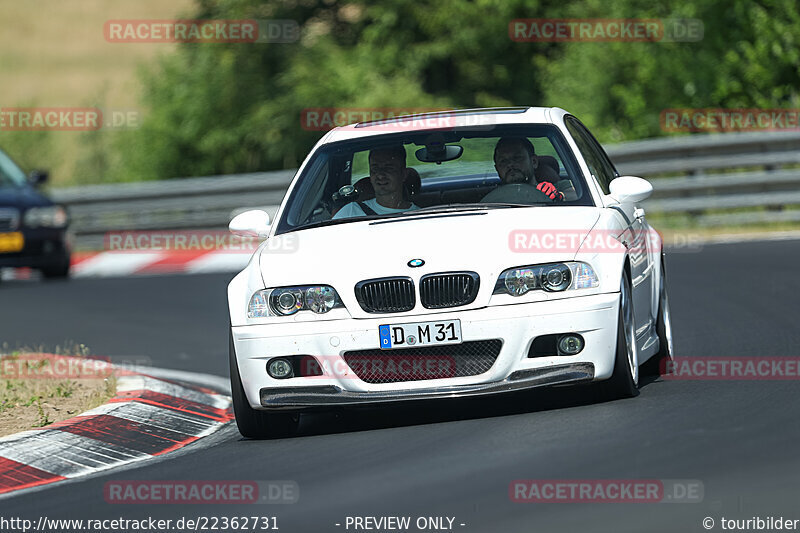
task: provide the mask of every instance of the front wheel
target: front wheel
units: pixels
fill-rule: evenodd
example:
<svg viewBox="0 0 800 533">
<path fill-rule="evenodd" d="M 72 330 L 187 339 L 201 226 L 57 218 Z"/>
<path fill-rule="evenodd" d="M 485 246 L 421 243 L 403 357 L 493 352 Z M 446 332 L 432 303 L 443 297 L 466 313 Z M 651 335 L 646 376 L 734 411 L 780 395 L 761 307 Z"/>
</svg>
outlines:
<svg viewBox="0 0 800 533">
<path fill-rule="evenodd" d="M 620 302 L 617 329 L 617 341 L 615 353 L 615 362 L 612 376 L 603 384 L 605 392 L 611 399 L 630 398 L 638 395 L 638 380 L 639 376 L 638 359 L 638 354 L 635 337 L 635 327 L 634 323 L 632 291 L 629 276 L 626 271 L 621 281 Z"/>
<path fill-rule="evenodd" d="M 281 438 L 290 436 L 296 433 L 299 425 L 299 415 L 294 413 L 270 412 L 253 409 L 249 404 L 242 385 L 236 358 L 234 344 L 231 336 L 229 346 L 229 351 L 231 390 L 236 423 L 240 433 L 245 437 L 255 439 Z"/>
<path fill-rule="evenodd" d="M 42 276 L 46 279 L 65 279 L 69 277 L 71 262 L 71 258 L 70 254 L 65 254 L 65 256 L 56 262 L 41 269 Z"/>
<path fill-rule="evenodd" d="M 648 375 L 657 376 L 669 373 L 670 367 L 674 360 L 672 333 L 671 317 L 666 287 L 666 278 L 665 265 L 662 258 L 659 297 L 659 302 L 656 326 L 656 329 L 659 341 L 659 351 L 643 365 L 643 369 Z"/>
</svg>

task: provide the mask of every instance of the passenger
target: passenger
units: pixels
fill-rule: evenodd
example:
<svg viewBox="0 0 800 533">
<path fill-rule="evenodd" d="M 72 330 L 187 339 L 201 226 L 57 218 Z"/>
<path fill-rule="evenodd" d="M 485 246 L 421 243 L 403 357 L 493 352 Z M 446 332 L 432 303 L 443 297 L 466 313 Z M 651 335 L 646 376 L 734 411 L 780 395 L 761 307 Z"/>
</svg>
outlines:
<svg viewBox="0 0 800 533">
<path fill-rule="evenodd" d="M 503 184 L 527 183 L 534 186 L 552 200 L 557 201 L 564 201 L 564 194 L 558 190 L 552 182 L 540 179 L 536 177 L 539 161 L 531 142 L 526 137 L 503 137 L 497 142 L 494 152 L 494 158 L 495 168 Z"/>
<path fill-rule="evenodd" d="M 370 215 L 379 215 L 396 213 L 420 209 L 410 201 L 406 189 L 405 184 L 409 171 L 406 166 L 406 150 L 401 146 L 371 150 L 369 156 L 370 181 L 375 193 L 375 198 L 363 201 L 357 201 L 348 203 L 334 215 L 332 219 L 337 219 Z"/>
</svg>

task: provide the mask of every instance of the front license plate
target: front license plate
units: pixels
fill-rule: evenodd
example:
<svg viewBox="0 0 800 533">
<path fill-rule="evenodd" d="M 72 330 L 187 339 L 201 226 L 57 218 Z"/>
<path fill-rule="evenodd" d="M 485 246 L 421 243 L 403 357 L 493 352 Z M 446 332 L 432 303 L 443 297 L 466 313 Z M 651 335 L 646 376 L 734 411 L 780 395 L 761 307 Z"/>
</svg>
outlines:
<svg viewBox="0 0 800 533">
<path fill-rule="evenodd" d="M 18 232 L 11 232 L 9 233 L 0 233 L 0 253 L 12 253 L 21 251 L 24 246 L 24 238 L 22 233 Z"/>
<path fill-rule="evenodd" d="M 441 321 L 385 325 L 379 326 L 380 348 L 385 350 L 418 346 L 453 344 L 462 343 L 460 320 L 445 320 Z"/>
</svg>

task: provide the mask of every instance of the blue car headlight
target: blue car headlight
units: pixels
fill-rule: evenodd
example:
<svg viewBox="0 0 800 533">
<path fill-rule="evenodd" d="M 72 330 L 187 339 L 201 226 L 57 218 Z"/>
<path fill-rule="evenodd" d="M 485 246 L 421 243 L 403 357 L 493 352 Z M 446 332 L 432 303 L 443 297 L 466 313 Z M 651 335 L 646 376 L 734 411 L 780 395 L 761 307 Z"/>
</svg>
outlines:
<svg viewBox="0 0 800 533">
<path fill-rule="evenodd" d="M 62 206 L 54 205 L 56 206 L 34 207 L 30 208 L 25 211 L 23 221 L 25 226 L 32 228 L 41 227 L 59 228 L 67 226 L 68 218 L 66 210 Z"/>
</svg>

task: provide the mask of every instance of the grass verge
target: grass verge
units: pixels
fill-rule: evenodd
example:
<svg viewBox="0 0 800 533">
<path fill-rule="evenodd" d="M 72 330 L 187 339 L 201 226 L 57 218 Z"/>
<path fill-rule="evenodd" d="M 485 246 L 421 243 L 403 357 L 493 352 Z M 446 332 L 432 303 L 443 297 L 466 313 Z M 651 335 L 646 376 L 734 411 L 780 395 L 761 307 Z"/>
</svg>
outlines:
<svg viewBox="0 0 800 533">
<path fill-rule="evenodd" d="M 107 402 L 116 392 L 116 381 L 110 370 L 110 365 L 105 361 L 88 358 L 83 355 L 60 355 L 35 353 L 27 351 L 17 351 L 0 356 L 0 436 L 42 427 L 70 418 Z"/>
</svg>

